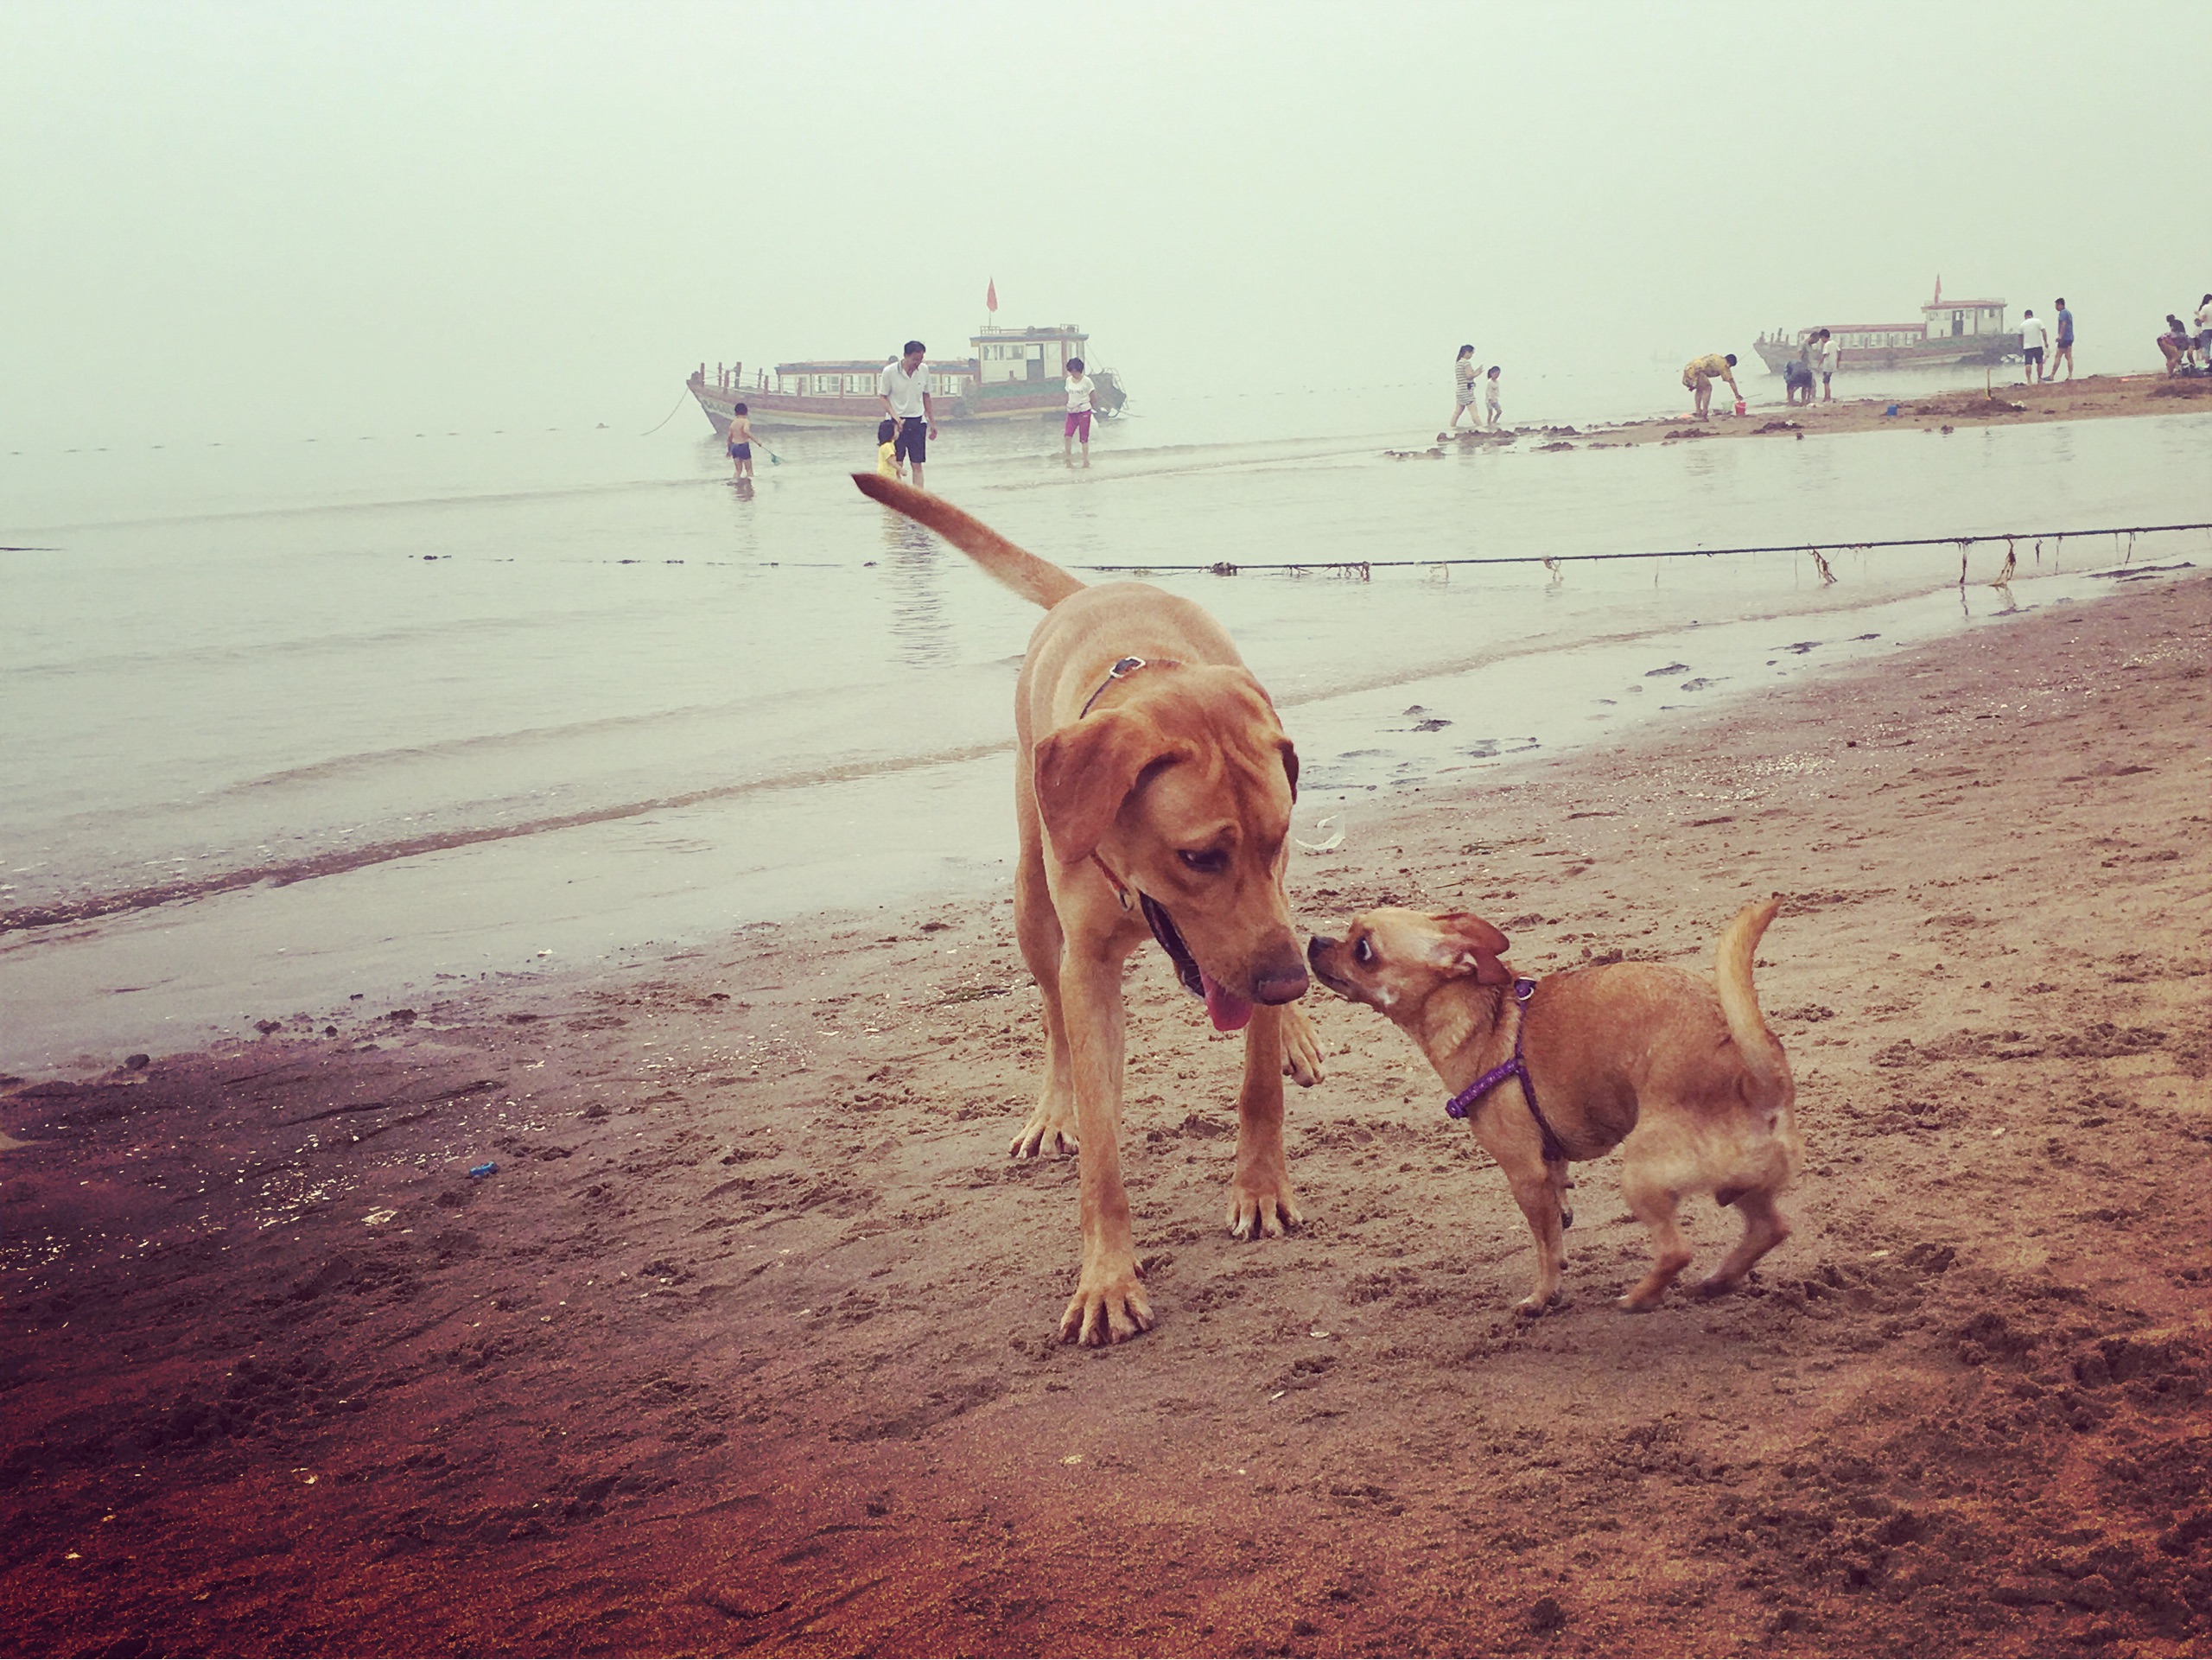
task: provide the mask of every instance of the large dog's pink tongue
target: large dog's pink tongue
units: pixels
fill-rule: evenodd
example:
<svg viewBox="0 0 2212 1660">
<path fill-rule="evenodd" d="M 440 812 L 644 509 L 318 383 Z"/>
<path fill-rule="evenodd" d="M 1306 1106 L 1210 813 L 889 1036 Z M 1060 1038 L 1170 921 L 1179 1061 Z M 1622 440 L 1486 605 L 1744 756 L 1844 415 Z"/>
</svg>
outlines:
<svg viewBox="0 0 2212 1660">
<path fill-rule="evenodd" d="M 1220 1032 L 1230 1033 L 1240 1030 L 1249 1023 L 1253 1012 L 1252 1002 L 1226 989 L 1202 970 L 1200 975 L 1208 1013 L 1213 1027 Z"/>
</svg>

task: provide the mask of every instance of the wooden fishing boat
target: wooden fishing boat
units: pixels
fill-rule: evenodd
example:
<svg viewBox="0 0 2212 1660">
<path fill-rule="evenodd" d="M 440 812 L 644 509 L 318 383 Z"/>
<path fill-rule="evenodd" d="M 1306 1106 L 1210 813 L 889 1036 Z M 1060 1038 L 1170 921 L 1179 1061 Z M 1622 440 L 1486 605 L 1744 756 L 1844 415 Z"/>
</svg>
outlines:
<svg viewBox="0 0 2212 1660">
<path fill-rule="evenodd" d="M 1064 384 L 1068 359 L 1086 358 L 1087 334 L 1072 324 L 1046 328 L 988 328 L 969 337 L 972 356 L 963 359 L 926 359 L 929 385 L 939 423 L 1059 417 L 1065 407 Z M 728 429 L 734 402 L 746 402 L 750 423 L 757 429 L 875 424 L 883 416 L 878 391 L 881 372 L 896 355 L 880 359 L 800 360 L 747 371 L 744 364 L 717 365 L 711 378 L 702 362 L 687 383 L 718 434 Z M 1122 409 L 1127 395 L 1114 371 L 1085 365 L 1095 385 L 1093 410 L 1109 418 Z"/>
<path fill-rule="evenodd" d="M 2021 354 L 2023 334 L 2005 328 L 2006 301 L 2000 299 L 1944 300 L 1938 278 L 1933 300 L 1923 306 L 1920 322 L 1858 323 L 1838 322 L 1761 335 L 1753 344 L 1770 372 L 1782 373 L 1788 363 L 1798 359 L 1808 340 L 1821 327 L 1828 328 L 1840 347 L 1839 370 L 1935 367 L 1968 364 L 1993 364 Z"/>
</svg>

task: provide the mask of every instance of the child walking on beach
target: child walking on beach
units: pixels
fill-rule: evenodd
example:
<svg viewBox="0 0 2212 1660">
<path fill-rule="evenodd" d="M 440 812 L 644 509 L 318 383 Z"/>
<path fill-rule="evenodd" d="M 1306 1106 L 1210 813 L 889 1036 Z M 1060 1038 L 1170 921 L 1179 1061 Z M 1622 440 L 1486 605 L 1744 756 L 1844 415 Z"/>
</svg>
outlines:
<svg viewBox="0 0 2212 1660">
<path fill-rule="evenodd" d="M 876 472 L 880 476 L 901 480 L 905 475 L 904 469 L 897 459 L 895 444 L 896 429 L 894 421 L 887 419 L 880 423 L 876 436 L 879 442 Z"/>
<path fill-rule="evenodd" d="M 1084 362 L 1079 358 L 1071 358 L 1067 360 L 1065 382 L 1066 413 L 1064 429 L 1064 461 L 1072 461 L 1071 445 L 1079 435 L 1083 451 L 1083 466 L 1089 467 L 1088 448 L 1093 414 L 1092 398 L 1095 389 L 1095 382 L 1084 372 Z"/>
<path fill-rule="evenodd" d="M 749 423 L 747 404 L 741 402 L 734 404 L 733 417 L 727 432 L 727 453 L 733 461 L 735 480 L 750 480 L 753 475 L 752 455 L 752 432 Z"/>
<path fill-rule="evenodd" d="M 1501 409 L 1500 377 L 1501 366 L 1494 365 L 1489 367 L 1484 385 L 1485 428 L 1495 429 L 1499 425 Z"/>
</svg>

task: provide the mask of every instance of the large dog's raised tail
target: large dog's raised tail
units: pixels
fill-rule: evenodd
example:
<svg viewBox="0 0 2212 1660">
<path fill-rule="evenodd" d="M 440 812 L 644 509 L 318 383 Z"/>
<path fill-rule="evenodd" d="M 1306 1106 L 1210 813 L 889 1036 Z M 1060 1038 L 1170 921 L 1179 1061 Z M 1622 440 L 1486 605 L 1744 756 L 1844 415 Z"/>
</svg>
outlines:
<svg viewBox="0 0 2212 1660">
<path fill-rule="evenodd" d="M 937 496 L 877 474 L 855 472 L 852 478 L 863 493 L 935 531 L 976 561 L 987 573 L 1018 595 L 1048 610 L 1086 585 L 1071 574 L 1014 544 L 974 518 Z"/>
<path fill-rule="evenodd" d="M 1781 894 L 1747 906 L 1729 923 L 1719 941 L 1715 980 L 1726 1021 L 1747 1071 L 1768 1104 L 1786 1103 L 1792 1091 L 1785 1053 L 1764 1019 L 1754 989 L 1752 970 L 1756 951 L 1763 935 L 1782 906 Z"/>
</svg>

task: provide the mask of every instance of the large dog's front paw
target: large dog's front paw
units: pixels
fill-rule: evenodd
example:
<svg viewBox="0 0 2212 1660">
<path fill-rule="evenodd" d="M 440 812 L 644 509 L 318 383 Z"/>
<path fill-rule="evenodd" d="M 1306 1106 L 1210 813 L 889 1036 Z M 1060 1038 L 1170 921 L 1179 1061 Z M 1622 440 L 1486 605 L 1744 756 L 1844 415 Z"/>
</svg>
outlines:
<svg viewBox="0 0 2212 1660">
<path fill-rule="evenodd" d="M 1009 1156 L 1025 1158 L 1056 1154 L 1074 1154 L 1079 1150 L 1072 1114 L 1063 1105 L 1058 1107 L 1039 1102 L 1009 1145 Z"/>
<path fill-rule="evenodd" d="M 1281 1018 L 1281 1037 L 1283 1053 L 1283 1072 L 1302 1087 L 1311 1088 L 1322 1080 L 1323 1072 L 1318 1037 L 1310 1017 L 1297 1004 L 1285 1007 Z"/>
<path fill-rule="evenodd" d="M 1094 1346 L 1122 1342 L 1152 1328 L 1154 1319 L 1141 1282 L 1135 1260 L 1125 1255 L 1105 1262 L 1085 1261 L 1077 1291 L 1065 1309 L 1059 1327 L 1060 1340 Z"/>
<path fill-rule="evenodd" d="M 1232 1235 L 1239 1239 L 1280 1237 L 1287 1228 L 1304 1221 L 1293 1197 L 1286 1171 L 1241 1173 L 1232 1183 L 1228 1225 Z"/>
</svg>

